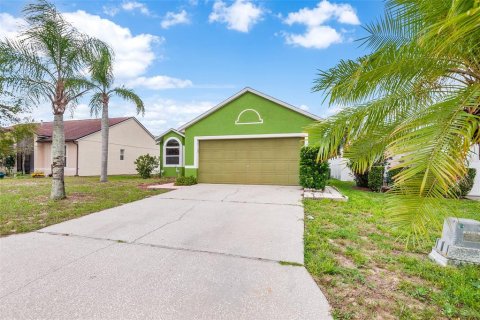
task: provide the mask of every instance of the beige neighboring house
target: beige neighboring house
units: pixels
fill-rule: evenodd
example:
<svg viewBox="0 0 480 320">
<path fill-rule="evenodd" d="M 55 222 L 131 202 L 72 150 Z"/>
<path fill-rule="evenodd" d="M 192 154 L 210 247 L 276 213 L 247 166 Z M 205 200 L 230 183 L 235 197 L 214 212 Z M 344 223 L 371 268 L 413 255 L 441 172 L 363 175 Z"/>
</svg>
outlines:
<svg viewBox="0 0 480 320">
<path fill-rule="evenodd" d="M 141 155 L 148 154 L 158 156 L 159 150 L 153 135 L 134 117 L 109 118 L 109 146 L 108 175 L 127 174 L 136 174 L 134 161 Z M 66 158 L 65 175 L 93 176 L 100 175 L 101 153 L 101 124 L 100 119 L 64 121 L 66 149 Z M 53 122 L 42 122 L 37 129 L 34 139 L 34 170 L 50 174 L 52 161 L 51 152 Z"/>
</svg>

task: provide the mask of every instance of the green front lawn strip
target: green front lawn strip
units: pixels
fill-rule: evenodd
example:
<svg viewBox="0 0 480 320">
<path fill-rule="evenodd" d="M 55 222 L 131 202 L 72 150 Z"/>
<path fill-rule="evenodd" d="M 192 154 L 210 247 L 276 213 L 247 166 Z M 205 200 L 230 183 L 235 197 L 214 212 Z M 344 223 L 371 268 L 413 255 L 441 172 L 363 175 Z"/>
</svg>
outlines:
<svg viewBox="0 0 480 320">
<path fill-rule="evenodd" d="M 146 185 L 171 182 L 171 179 L 161 179 L 157 178 L 147 179 L 142 179 L 137 176 L 110 176 L 108 183 L 100 183 L 98 177 L 65 177 L 66 183 L 67 199 L 56 201 L 49 200 L 51 182 L 51 178 L 31 178 L 27 177 L 15 178 L 7 178 L 0 180 L 0 235 L 5 235 L 33 231 L 47 226 L 102 210 L 145 198 L 154 195 L 165 192 L 169 190 L 158 189 L 152 190 L 146 189 Z"/>
<path fill-rule="evenodd" d="M 313 220 L 305 219 L 305 265 L 327 297 L 333 308 L 334 319 L 480 319 L 480 267 L 471 265 L 457 268 L 453 267 L 441 267 L 430 261 L 427 256 L 433 246 L 435 237 L 439 237 L 439 231 L 433 231 L 432 239 L 413 251 L 397 240 L 398 236 L 387 227 L 388 221 L 385 211 L 385 194 L 356 190 L 353 183 L 333 180 L 328 184 L 338 187 L 343 194 L 349 197 L 349 202 L 335 202 L 328 200 L 305 200 L 305 215 L 314 216 Z M 480 202 L 468 200 L 445 200 L 440 201 L 451 209 L 451 216 L 480 219 Z M 444 217 L 438 217 L 440 223 Z"/>
</svg>

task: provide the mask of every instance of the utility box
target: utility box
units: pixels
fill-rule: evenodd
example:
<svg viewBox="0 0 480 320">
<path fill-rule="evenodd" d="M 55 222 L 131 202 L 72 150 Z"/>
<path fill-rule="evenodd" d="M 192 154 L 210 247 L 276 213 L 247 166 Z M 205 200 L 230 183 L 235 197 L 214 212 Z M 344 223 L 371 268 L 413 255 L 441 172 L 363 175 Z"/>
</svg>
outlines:
<svg viewBox="0 0 480 320">
<path fill-rule="evenodd" d="M 430 258 L 442 266 L 464 264 L 480 264 L 480 222 L 476 220 L 448 217 L 450 218 L 445 219 L 441 238 L 436 240 L 436 243 L 429 255 Z"/>
</svg>

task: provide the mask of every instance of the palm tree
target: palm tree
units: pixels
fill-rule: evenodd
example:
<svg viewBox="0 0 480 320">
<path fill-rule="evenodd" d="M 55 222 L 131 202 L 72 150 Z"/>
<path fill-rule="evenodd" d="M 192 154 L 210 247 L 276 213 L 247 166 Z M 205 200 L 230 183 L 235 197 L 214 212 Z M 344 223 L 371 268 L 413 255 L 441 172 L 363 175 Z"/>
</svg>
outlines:
<svg viewBox="0 0 480 320">
<path fill-rule="evenodd" d="M 140 98 L 133 90 L 122 87 L 118 87 L 112 88 L 114 82 L 114 78 L 112 70 L 112 55 L 108 48 L 104 48 L 101 52 L 97 59 L 90 62 L 91 82 L 94 92 L 90 100 L 91 112 L 97 114 L 102 113 L 101 124 L 102 145 L 101 146 L 101 169 L 100 182 L 107 182 L 108 162 L 109 118 L 108 112 L 110 97 L 115 96 L 133 102 L 136 107 L 137 113 L 144 113 L 144 107 L 143 102 Z"/>
<path fill-rule="evenodd" d="M 329 70 L 321 71 L 315 82 L 314 91 L 325 91 L 331 105 L 348 106 L 336 115 L 314 125 L 309 128 L 313 141 L 320 146 L 319 161 L 338 156 L 339 150 L 343 148 L 345 157 L 349 159 L 354 170 L 360 173 L 366 171 L 374 164 L 393 157 L 398 163 L 394 167 L 402 170 L 394 178 L 395 184 L 388 201 L 392 224 L 405 232 L 406 241 L 423 239 L 427 232 L 426 224 L 439 223 L 441 214 L 448 214 L 448 208 L 438 207 L 436 198 L 455 197 L 455 187 L 465 175 L 468 166 L 467 159 L 472 145 L 480 142 L 480 28 L 480 2 L 473 0 L 388 0 L 386 4 L 386 15 L 376 22 L 364 27 L 368 34 L 362 41 L 372 52 L 355 60 L 343 60 Z"/>
<path fill-rule="evenodd" d="M 81 96 L 90 89 L 90 84 L 82 74 L 89 60 L 106 46 L 103 42 L 80 33 L 68 23 L 64 19 L 52 4 L 42 0 L 28 5 L 23 10 L 27 26 L 16 40 L 6 39 L 0 42 L 0 92 L 13 94 L 22 99 L 23 103 L 32 106 L 48 101 L 51 105 L 54 116 L 54 123 L 52 141 L 52 180 L 51 199 L 57 199 L 66 198 L 64 182 L 65 139 L 64 132 L 63 115 L 67 108 L 75 104 Z"/>
</svg>

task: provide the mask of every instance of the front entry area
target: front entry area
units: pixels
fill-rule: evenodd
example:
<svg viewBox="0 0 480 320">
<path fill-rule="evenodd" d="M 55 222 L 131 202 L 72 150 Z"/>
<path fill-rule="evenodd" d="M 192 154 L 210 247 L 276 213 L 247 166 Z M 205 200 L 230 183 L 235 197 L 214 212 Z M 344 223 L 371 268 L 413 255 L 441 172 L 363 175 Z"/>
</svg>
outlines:
<svg viewBox="0 0 480 320">
<path fill-rule="evenodd" d="M 298 185 L 299 175 L 299 155 L 300 149 L 304 144 L 304 139 L 299 137 L 289 137 L 287 138 L 230 139 L 220 140 L 203 140 L 199 141 L 199 156 L 198 181 L 202 183 L 247 184 L 280 185 Z"/>
</svg>

